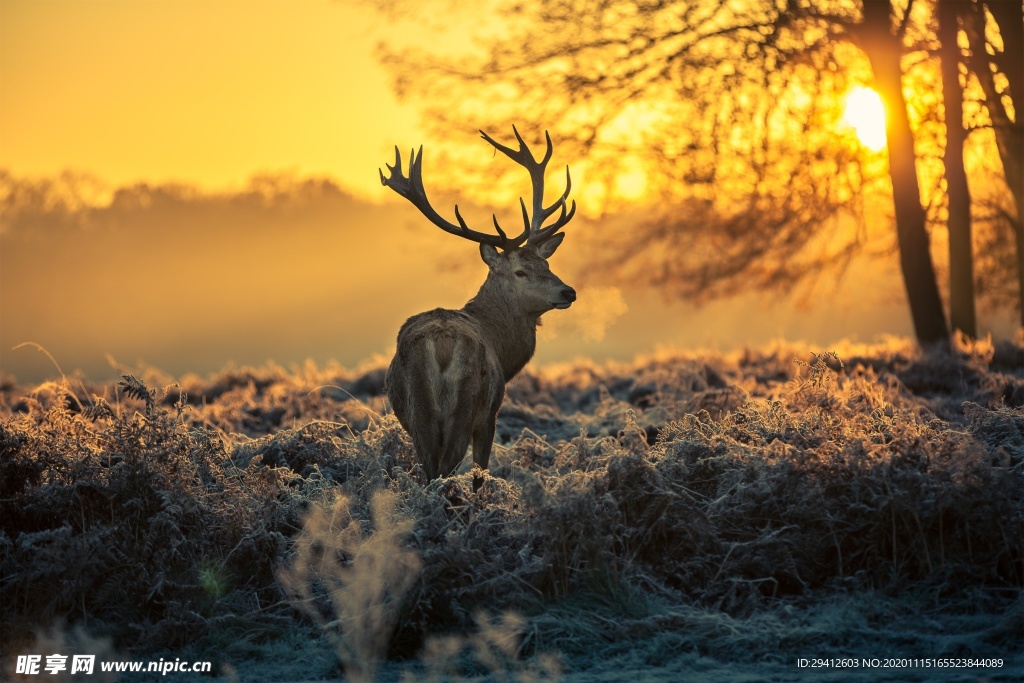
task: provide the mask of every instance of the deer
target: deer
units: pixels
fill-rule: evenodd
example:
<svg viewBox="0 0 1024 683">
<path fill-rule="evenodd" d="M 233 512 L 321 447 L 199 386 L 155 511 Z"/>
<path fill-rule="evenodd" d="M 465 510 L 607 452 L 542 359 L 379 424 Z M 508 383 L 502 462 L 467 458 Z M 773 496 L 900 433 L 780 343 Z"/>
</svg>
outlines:
<svg viewBox="0 0 1024 683">
<path fill-rule="evenodd" d="M 410 316 L 399 329 L 395 354 L 385 376 L 385 391 L 398 421 L 410 436 L 418 460 L 428 481 L 453 474 L 472 445 L 473 463 L 486 473 L 496 431 L 497 414 L 505 396 L 505 384 L 515 377 L 534 355 L 540 317 L 552 309 L 568 309 L 576 299 L 576 291 L 552 272 L 547 262 L 565 238 L 561 229 L 575 216 L 576 201 L 566 208 L 572 182 L 567 164 L 565 190 L 551 206 L 543 206 L 545 171 L 553 151 L 551 137 L 545 130 L 546 152 L 538 162 L 517 129 L 513 127 L 519 150 L 503 145 L 481 130 L 482 139 L 528 171 L 532 187 L 532 213 L 520 196 L 524 227 L 519 236 L 509 238 L 492 213 L 495 234 L 470 229 L 455 204 L 456 224 L 442 217 L 430 204 L 423 185 L 422 166 L 423 147 L 410 153 L 408 175 L 403 175 L 402 160 L 396 145 L 394 166 L 387 164 L 389 176 L 379 169 L 381 183 L 409 201 L 428 220 L 443 231 L 478 244 L 481 257 L 489 272 L 478 293 L 459 310 L 438 308 Z M 482 485 L 482 476 L 475 475 L 473 483 L 474 492 Z"/>
</svg>

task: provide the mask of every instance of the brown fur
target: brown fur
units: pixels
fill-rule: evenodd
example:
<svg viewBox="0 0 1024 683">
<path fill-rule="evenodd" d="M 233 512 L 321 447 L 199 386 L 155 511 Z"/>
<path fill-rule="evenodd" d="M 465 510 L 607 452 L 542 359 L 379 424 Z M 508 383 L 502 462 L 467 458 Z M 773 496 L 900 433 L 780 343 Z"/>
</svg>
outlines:
<svg viewBox="0 0 1024 683">
<path fill-rule="evenodd" d="M 441 374 L 445 372 L 451 362 L 456 342 L 456 336 L 448 334 L 442 334 L 435 337 L 435 355 Z"/>
</svg>

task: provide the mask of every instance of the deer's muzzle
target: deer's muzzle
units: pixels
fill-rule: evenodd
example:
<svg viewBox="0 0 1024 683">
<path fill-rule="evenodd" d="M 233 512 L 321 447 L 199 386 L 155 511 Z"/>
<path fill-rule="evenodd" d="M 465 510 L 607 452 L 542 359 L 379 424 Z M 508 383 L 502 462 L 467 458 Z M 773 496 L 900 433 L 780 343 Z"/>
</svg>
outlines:
<svg viewBox="0 0 1024 683">
<path fill-rule="evenodd" d="M 553 303 L 553 307 L 557 309 L 568 309 L 577 297 L 576 291 L 570 287 L 565 287 L 561 292 L 561 300 Z"/>
</svg>

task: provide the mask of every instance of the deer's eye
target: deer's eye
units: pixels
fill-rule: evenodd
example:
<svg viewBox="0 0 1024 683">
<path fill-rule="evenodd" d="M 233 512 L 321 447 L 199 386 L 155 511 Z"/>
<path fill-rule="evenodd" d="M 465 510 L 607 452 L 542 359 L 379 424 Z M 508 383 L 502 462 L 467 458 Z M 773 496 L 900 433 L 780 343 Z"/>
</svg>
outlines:
<svg viewBox="0 0 1024 683">
<path fill-rule="evenodd" d="M 515 273 L 516 276 L 521 278 L 525 278 L 528 276 L 527 275 L 526 271 L 522 270 L 517 270 Z"/>
</svg>

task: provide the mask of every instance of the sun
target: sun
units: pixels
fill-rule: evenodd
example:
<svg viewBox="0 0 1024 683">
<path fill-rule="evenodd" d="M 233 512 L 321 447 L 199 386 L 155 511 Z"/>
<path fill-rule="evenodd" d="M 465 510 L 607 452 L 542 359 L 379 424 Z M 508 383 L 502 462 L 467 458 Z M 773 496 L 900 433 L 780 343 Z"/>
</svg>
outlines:
<svg viewBox="0 0 1024 683">
<path fill-rule="evenodd" d="M 884 104 L 880 95 L 873 89 L 863 86 L 857 86 L 847 93 L 842 121 L 853 128 L 861 144 L 872 151 L 878 152 L 886 146 L 886 116 Z"/>
</svg>

